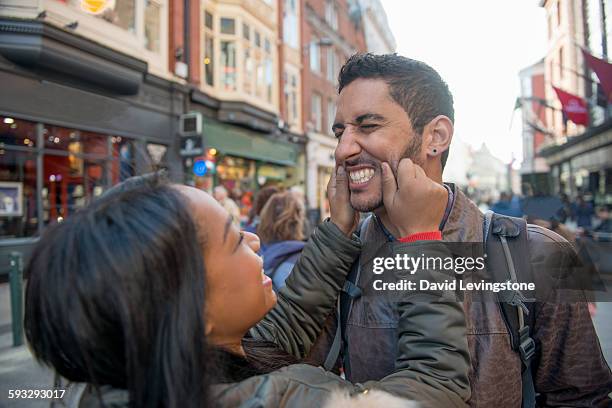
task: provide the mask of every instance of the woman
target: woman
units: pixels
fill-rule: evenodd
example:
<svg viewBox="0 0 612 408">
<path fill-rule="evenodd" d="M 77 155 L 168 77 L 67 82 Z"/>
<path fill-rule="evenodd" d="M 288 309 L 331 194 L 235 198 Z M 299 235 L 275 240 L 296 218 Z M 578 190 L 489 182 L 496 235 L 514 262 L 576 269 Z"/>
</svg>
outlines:
<svg viewBox="0 0 612 408">
<path fill-rule="evenodd" d="M 36 357 L 71 381 L 89 384 L 80 401 L 80 407 L 146 407 L 321 406 L 338 402 L 329 398 L 349 399 L 348 393 L 362 394 L 355 399 L 391 397 L 375 389 L 385 390 L 404 397 L 432 401 L 432 406 L 463 406 L 469 392 L 466 343 L 444 344 L 445 332 L 440 334 L 439 345 L 459 359 L 443 363 L 458 366 L 451 371 L 439 371 L 431 374 L 412 372 L 409 342 L 416 332 L 407 329 L 398 342 L 398 371 L 380 381 L 355 386 L 324 370 L 303 364 L 291 364 L 307 355 L 333 305 L 351 265 L 359 253 L 360 244 L 332 222 L 324 223 L 315 233 L 283 290 L 277 296 L 262 269 L 257 236 L 239 231 L 226 211 L 211 197 L 198 189 L 167 184 L 156 178 L 140 178 L 124 184 L 46 232 L 35 249 L 28 267 L 25 326 L 27 338 Z M 449 303 L 449 330 L 466 332 L 461 305 Z M 431 387 L 437 376 L 444 377 L 445 387 Z"/>
<path fill-rule="evenodd" d="M 256 231 L 262 243 L 262 254 L 264 261 L 264 273 L 272 279 L 273 285 L 276 291 L 284 286 L 286 280 L 298 259 L 305 244 L 304 241 L 305 210 L 303 205 L 293 192 L 275 193 L 268 201 L 261 212 L 261 220 Z"/>
<path fill-rule="evenodd" d="M 267 203 L 271 196 L 279 192 L 280 191 L 277 187 L 273 186 L 263 187 L 256 195 L 252 208 L 249 212 L 249 216 L 246 227 L 243 229 L 248 232 L 255 233 L 260 222 L 260 218 L 261 212 L 265 205 Z"/>
</svg>

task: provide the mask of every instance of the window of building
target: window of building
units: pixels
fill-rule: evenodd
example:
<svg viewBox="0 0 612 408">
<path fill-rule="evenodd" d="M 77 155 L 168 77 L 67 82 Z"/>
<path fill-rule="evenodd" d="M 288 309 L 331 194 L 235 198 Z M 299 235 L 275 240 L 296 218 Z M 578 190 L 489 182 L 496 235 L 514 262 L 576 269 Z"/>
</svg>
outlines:
<svg viewBox="0 0 612 408">
<path fill-rule="evenodd" d="M 325 5 L 325 19 L 326 21 L 332 29 L 337 30 L 338 28 L 338 17 L 337 8 L 333 0 L 326 0 Z"/>
<path fill-rule="evenodd" d="M 255 46 L 257 47 L 261 47 L 261 36 L 259 32 L 257 31 L 256 30 L 254 34 L 254 38 Z"/>
<path fill-rule="evenodd" d="M 113 6 L 106 8 L 104 12 L 96 16 L 134 35 L 138 38 L 144 41 L 144 47 L 148 50 L 157 53 L 161 52 L 161 39 L 162 20 L 168 0 L 116 0 L 112 2 Z M 81 0 L 68 0 L 63 2 L 65 2 L 81 11 Z"/>
<path fill-rule="evenodd" d="M 297 0 L 284 0 L 283 21 L 283 39 L 284 43 L 293 48 L 299 48 L 299 41 L 298 32 L 299 26 L 298 19 Z"/>
<path fill-rule="evenodd" d="M 560 47 L 559 50 L 559 79 L 562 80 L 563 78 L 564 65 L 563 54 L 563 47 Z"/>
<path fill-rule="evenodd" d="M 235 33 L 235 20 L 232 18 L 221 18 L 220 21 L 220 32 L 223 34 L 227 34 L 234 35 Z"/>
<path fill-rule="evenodd" d="M 266 37 L 265 44 L 264 66 L 265 72 L 265 95 L 267 103 L 272 103 L 273 82 L 274 78 L 273 67 L 273 63 L 270 44 L 270 42 Z"/>
<path fill-rule="evenodd" d="M 284 77 L 285 77 L 284 84 L 284 94 L 285 98 L 286 114 L 287 120 L 290 125 L 296 125 L 298 122 L 297 89 L 297 77 L 296 75 L 285 72 Z"/>
<path fill-rule="evenodd" d="M 327 126 L 325 130 L 327 134 L 333 135 L 332 128 L 334 122 L 336 111 L 336 109 L 335 104 L 333 99 L 329 98 L 327 104 Z"/>
<path fill-rule="evenodd" d="M 336 76 L 336 67 L 337 65 L 336 60 L 336 56 L 335 52 L 332 47 L 327 47 L 326 53 L 327 55 L 326 60 L 327 58 L 327 62 L 326 67 L 327 69 L 326 76 L 329 82 L 335 82 Z"/>
<path fill-rule="evenodd" d="M 320 58 L 321 60 L 320 51 L 320 47 L 317 39 L 314 39 L 310 42 L 309 49 L 310 70 L 317 73 L 321 71 L 321 67 Z"/>
<path fill-rule="evenodd" d="M 210 12 L 206 11 L 205 12 L 205 16 L 204 20 L 205 22 L 205 27 L 211 30 L 215 29 L 214 28 L 213 21 L 213 16 Z"/>
<path fill-rule="evenodd" d="M 319 94 L 313 93 L 311 101 L 311 119 L 313 123 L 314 127 L 316 131 L 320 132 L 322 128 L 322 99 Z"/>
<path fill-rule="evenodd" d="M 557 25 L 560 25 L 561 23 L 562 14 L 561 7 L 562 7 L 561 0 L 558 0 L 556 5 L 557 19 Z"/>
<path fill-rule="evenodd" d="M 236 91 L 237 89 L 236 55 L 235 41 L 220 41 L 221 67 L 221 82 L 224 90 L 229 91 Z"/>
<path fill-rule="evenodd" d="M 44 225 L 59 222 L 87 204 L 113 185 L 135 175 L 134 144 L 132 139 L 57 126 L 51 126 L 3 116 L 0 120 L 0 222 L 0 238 L 22 238 L 36 235 Z M 42 170 L 36 167 L 42 162 Z"/>
<path fill-rule="evenodd" d="M 206 85 L 214 86 L 214 65 L 215 61 L 214 48 L 214 31 L 213 18 L 212 14 L 207 11 L 205 11 L 204 23 L 205 22 L 203 47 L 204 45 L 204 57 L 203 61 L 204 71 L 204 77 Z"/>
<path fill-rule="evenodd" d="M 136 33 L 136 0 L 116 0 L 114 7 L 107 8 L 99 17 L 132 33 Z"/>
<path fill-rule="evenodd" d="M 250 28 L 248 24 L 244 23 L 243 24 L 243 39 L 247 40 L 248 42 L 250 39 Z"/>
<path fill-rule="evenodd" d="M 145 45 L 148 50 L 155 52 L 160 52 L 160 31 L 161 27 L 160 12 L 160 5 L 155 2 L 150 0 L 146 0 L 145 5 Z"/>
</svg>

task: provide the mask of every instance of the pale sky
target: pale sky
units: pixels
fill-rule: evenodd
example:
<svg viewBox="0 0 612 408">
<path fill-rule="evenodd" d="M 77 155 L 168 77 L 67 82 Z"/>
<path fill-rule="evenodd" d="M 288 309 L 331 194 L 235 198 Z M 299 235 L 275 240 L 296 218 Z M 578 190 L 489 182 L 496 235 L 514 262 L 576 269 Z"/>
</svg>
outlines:
<svg viewBox="0 0 612 408">
<path fill-rule="evenodd" d="M 508 163 L 513 155 L 519 163 L 522 157 L 521 144 L 521 112 L 517 109 L 510 129 L 513 106 L 520 90 L 518 72 L 542 58 L 546 50 L 546 24 L 544 8 L 538 6 L 539 0 L 381 0 L 397 44 L 397 52 L 404 56 L 424 61 L 436 69 L 448 84 L 455 100 L 455 136 L 478 149 L 484 141 L 493 154 Z"/>
</svg>

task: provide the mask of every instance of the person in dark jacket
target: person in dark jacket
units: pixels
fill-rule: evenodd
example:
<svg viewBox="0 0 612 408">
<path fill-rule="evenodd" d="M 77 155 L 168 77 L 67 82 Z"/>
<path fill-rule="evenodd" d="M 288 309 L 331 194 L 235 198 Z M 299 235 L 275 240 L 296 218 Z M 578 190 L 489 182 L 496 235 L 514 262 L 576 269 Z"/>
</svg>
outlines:
<svg viewBox="0 0 612 408">
<path fill-rule="evenodd" d="M 318 367 L 297 363 L 309 352 L 337 298 L 349 270 L 361 249 L 360 241 L 351 234 L 357 220 L 349 209 L 347 178 L 343 173 L 328 187 L 333 215 L 314 232 L 285 287 L 275 294 L 269 278 L 264 275 L 257 236 L 237 229 L 230 215 L 212 197 L 198 189 L 166 183 L 156 177 L 132 179 L 119 185 L 84 209 L 46 230 L 34 250 L 27 271 L 25 332 L 35 357 L 73 383 L 68 387 L 71 398 L 63 403 L 84 408 L 99 407 L 281 407 L 337 406 L 341 404 L 359 404 L 363 406 L 414 407 L 414 400 L 422 407 L 464 407 L 469 394 L 465 315 L 459 303 L 447 302 L 442 305 L 433 330 L 425 330 L 419 308 L 410 307 L 411 300 L 439 299 L 444 293 L 417 294 L 399 307 L 402 333 L 397 340 L 398 357 L 395 371 L 381 381 L 353 384 Z M 445 248 L 434 242 L 393 245 L 391 253 L 445 255 Z M 413 195 L 426 201 L 429 193 L 415 188 Z M 430 228 L 432 220 L 421 219 L 415 227 Z"/>
<path fill-rule="evenodd" d="M 264 273 L 272 279 L 276 291 L 284 286 L 284 282 L 291 272 L 304 246 L 305 209 L 303 204 L 293 192 L 285 192 L 272 195 L 262 210 L 259 224 L 257 228 L 257 234 L 261 240 L 262 244 L 261 254 L 264 260 Z"/>
<path fill-rule="evenodd" d="M 405 233 L 400 226 L 405 221 L 433 217 L 437 219 L 436 232 L 448 243 L 478 243 L 475 247 L 482 248 L 484 214 L 453 184 L 444 184 L 442 176 L 454 130 L 453 98 L 446 84 L 435 70 L 424 63 L 394 54 L 381 55 L 358 54 L 351 57 L 342 68 L 339 77 L 339 93 L 333 131 L 338 141 L 335 153 L 336 165 L 345 168 L 349 176 L 350 202 L 355 212 L 373 212 L 369 223 L 359 232 L 364 248 L 356 266 L 361 273 L 356 275 L 357 296 L 350 300 L 348 310 L 338 318 L 336 313 L 330 316 L 326 330 L 310 353 L 311 362 L 329 361 L 334 338 L 341 340 L 341 359 L 348 380 L 360 382 L 382 378 L 393 370 L 396 353 L 394 342 L 401 330 L 395 305 L 389 303 L 368 285 L 367 281 L 374 271 L 363 254 L 376 251 L 401 239 Z M 568 302 L 564 298 L 534 302 L 532 336 L 535 346 L 531 373 L 538 406 L 609 407 L 612 402 L 608 396 L 612 389 L 612 374 L 603 357 L 586 302 Z M 471 361 L 470 380 L 472 389 L 470 405 L 474 407 L 521 408 L 523 400 L 522 365 L 520 354 L 510 347 L 512 339 L 497 302 L 475 302 L 466 293 L 465 304 Z M 527 251 L 510 256 L 529 260 L 537 280 L 549 270 L 571 271 L 576 264 L 576 256 L 571 245 L 558 235 L 546 229 L 530 225 L 527 229 Z M 432 192 L 424 206 L 417 208 L 406 205 L 420 200 L 406 192 L 406 188 L 392 179 L 406 163 L 414 163 L 414 180 L 424 175 L 438 187 L 430 186 Z M 401 215 L 390 214 L 385 191 L 395 190 L 403 197 L 396 205 L 404 207 Z M 336 329 L 339 324 L 344 327 L 340 338 Z M 433 306 L 426 313 L 435 313 Z"/>
</svg>

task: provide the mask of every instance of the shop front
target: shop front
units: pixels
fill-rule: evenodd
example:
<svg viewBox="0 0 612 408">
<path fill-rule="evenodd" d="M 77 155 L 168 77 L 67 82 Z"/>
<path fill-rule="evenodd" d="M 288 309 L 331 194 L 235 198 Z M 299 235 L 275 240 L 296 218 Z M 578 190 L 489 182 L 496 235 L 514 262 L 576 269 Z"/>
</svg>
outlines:
<svg viewBox="0 0 612 408">
<path fill-rule="evenodd" d="M 610 159 L 612 155 L 612 120 L 571 139 L 563 145 L 549 147 L 541 152 L 551 169 L 551 177 L 555 195 L 564 193 L 571 197 L 581 194 L 598 206 L 612 205 L 612 163 Z"/>
<path fill-rule="evenodd" d="M 47 225 L 61 221 L 115 184 L 131 176 L 166 167 L 174 180 L 182 177 L 175 137 L 181 98 L 180 91 L 168 81 L 148 74 L 146 63 L 39 21 L 0 20 L 0 29 L 6 34 L 0 42 L 0 81 L 2 88 L 0 95 L 0 276 L 5 272 L 5 254 L 16 249 L 27 254 L 27 249 Z"/>
<path fill-rule="evenodd" d="M 247 217 L 252 205 L 254 197 L 259 190 L 265 187 L 274 186 L 284 189 L 300 184 L 299 169 L 299 146 L 280 140 L 271 140 L 266 136 L 240 127 L 227 124 L 211 119 L 205 119 L 203 126 L 204 142 L 206 149 L 206 160 L 212 164 L 204 176 L 195 176 L 194 185 L 211 193 L 215 186 L 222 185 L 228 190 L 230 196 L 240 207 L 243 220 Z"/>
<path fill-rule="evenodd" d="M 329 204 L 326 191 L 328 182 L 335 167 L 335 162 L 334 153 L 336 145 L 336 140 L 328 136 L 315 133 L 309 133 L 309 139 L 307 147 L 307 196 L 310 209 L 317 212 L 317 222 L 329 216 Z"/>
</svg>

